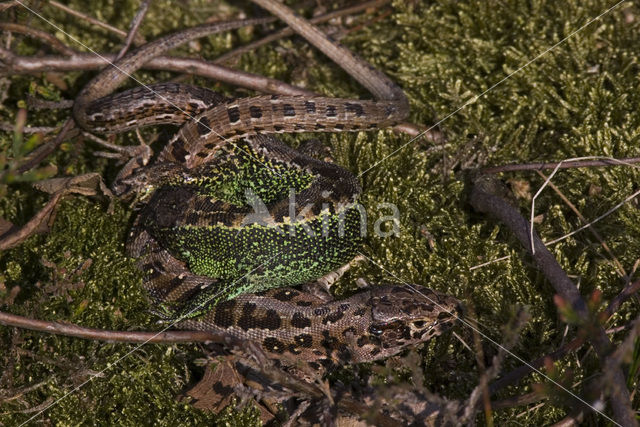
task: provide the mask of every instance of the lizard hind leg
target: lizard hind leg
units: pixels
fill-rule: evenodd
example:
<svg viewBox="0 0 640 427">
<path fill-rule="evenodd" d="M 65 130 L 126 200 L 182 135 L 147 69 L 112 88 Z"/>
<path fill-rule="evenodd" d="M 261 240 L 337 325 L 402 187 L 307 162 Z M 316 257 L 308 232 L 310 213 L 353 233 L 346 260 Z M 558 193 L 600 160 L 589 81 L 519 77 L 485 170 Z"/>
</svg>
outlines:
<svg viewBox="0 0 640 427">
<path fill-rule="evenodd" d="M 185 263 L 175 258 L 165 249 L 147 232 L 138 228 L 134 225 L 133 230 L 127 243 L 127 251 L 131 257 L 137 257 L 137 265 L 143 273 L 143 285 L 154 305 L 154 313 L 166 321 L 176 321 L 182 318 L 195 317 L 212 305 L 222 300 L 230 298 L 231 287 L 227 286 L 217 279 L 191 273 Z"/>
<path fill-rule="evenodd" d="M 321 299 L 325 302 L 333 300 L 333 297 L 329 289 L 350 269 L 365 260 L 364 257 L 359 255 L 346 264 L 328 273 L 314 281 L 305 283 L 302 288 L 304 292 L 309 293 Z"/>
</svg>

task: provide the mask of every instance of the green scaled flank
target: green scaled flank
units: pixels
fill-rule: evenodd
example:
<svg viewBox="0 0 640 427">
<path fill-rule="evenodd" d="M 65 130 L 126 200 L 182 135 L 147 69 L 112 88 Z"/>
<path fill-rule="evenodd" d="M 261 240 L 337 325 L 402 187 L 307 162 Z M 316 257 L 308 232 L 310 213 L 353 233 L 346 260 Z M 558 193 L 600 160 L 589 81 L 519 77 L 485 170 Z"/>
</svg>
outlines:
<svg viewBox="0 0 640 427">
<path fill-rule="evenodd" d="M 164 316 L 173 319 L 198 316 L 206 312 L 209 307 L 243 293 L 256 292 L 276 287 L 295 285 L 314 280 L 347 263 L 355 257 L 362 242 L 363 227 L 361 207 L 353 202 L 360 186 L 354 185 L 348 203 L 339 203 L 330 190 L 325 196 L 318 196 L 314 183 L 319 179 L 312 167 L 295 167 L 277 157 L 260 156 L 250 144 L 241 143 L 233 146 L 217 160 L 191 171 L 186 170 L 155 190 L 139 219 L 139 225 L 176 258 L 186 263 L 191 273 L 214 279 L 173 313 L 168 304 L 161 304 Z M 337 181 L 344 175 L 351 184 L 356 181 L 350 173 L 336 166 L 314 160 L 318 164 L 330 165 L 330 170 L 340 170 Z M 297 159 L 302 163 L 312 158 L 303 156 Z"/>
</svg>

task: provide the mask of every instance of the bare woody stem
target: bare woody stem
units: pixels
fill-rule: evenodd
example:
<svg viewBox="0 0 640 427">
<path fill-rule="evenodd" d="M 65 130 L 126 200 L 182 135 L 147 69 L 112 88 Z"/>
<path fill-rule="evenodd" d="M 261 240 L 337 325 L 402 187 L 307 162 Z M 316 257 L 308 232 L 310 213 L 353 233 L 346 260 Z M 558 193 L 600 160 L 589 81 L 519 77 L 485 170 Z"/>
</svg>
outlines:
<svg viewBox="0 0 640 427">
<path fill-rule="evenodd" d="M 546 358 L 555 361 L 561 359 L 571 352 L 575 351 L 584 345 L 585 341 L 585 337 L 577 337 L 560 348 L 548 354 L 538 358 L 509 372 L 490 385 L 490 393 L 492 394 L 510 385 L 514 384 L 522 378 L 532 372 L 534 368 L 539 368 L 543 366 Z M 623 303 L 640 290 L 640 280 L 626 284 L 624 289 L 614 298 L 610 302 L 606 309 L 602 313 L 603 317 L 609 318 L 616 312 Z"/>
<path fill-rule="evenodd" d="M 202 331 L 180 331 L 170 330 L 159 332 L 148 332 L 118 331 L 88 328 L 82 327 L 74 324 L 37 320 L 4 312 L 0 312 L 0 324 L 7 326 L 12 326 L 37 331 L 45 332 L 51 334 L 62 335 L 86 339 L 114 342 L 139 343 L 162 343 L 197 342 L 209 342 L 226 343 L 226 335 Z"/>
<path fill-rule="evenodd" d="M 562 169 L 566 169 L 588 167 L 600 167 L 621 166 L 640 163 L 640 157 L 632 157 L 632 158 L 589 160 L 580 160 L 557 162 L 552 162 L 546 163 L 540 162 L 536 163 L 514 164 L 491 167 L 488 167 L 481 170 L 481 173 L 489 175 L 507 172 L 552 170 L 557 168 Z"/>
<path fill-rule="evenodd" d="M 267 44 L 285 37 L 292 36 L 295 32 L 291 28 L 287 27 L 271 34 L 261 39 L 228 52 L 217 58 L 214 62 L 220 64 L 227 63 L 233 60 L 243 54 L 254 51 L 260 47 Z M 390 2 L 388 0 L 371 0 L 351 6 L 309 19 L 309 23 L 318 24 L 343 16 L 357 13 L 369 8 L 375 8 Z"/>
<path fill-rule="evenodd" d="M 474 180 L 470 195 L 471 205 L 480 212 L 490 214 L 505 224 L 520 242 L 523 247 L 534 259 L 540 269 L 559 295 L 568 302 L 582 321 L 589 323 L 590 315 L 586 304 L 575 285 L 569 278 L 565 272 L 537 234 L 533 232 L 533 243 L 529 239 L 529 222 L 512 206 L 501 196 L 509 191 L 496 179 L 486 176 L 480 176 Z M 623 426 L 636 426 L 637 422 L 631 409 L 629 391 L 623 386 L 615 386 L 626 384 L 625 376 L 619 367 L 609 369 L 610 403 L 614 413 L 614 419 Z M 589 340 L 594 348 L 603 368 L 607 358 L 612 350 L 612 345 L 603 328 L 598 326 L 592 328 L 592 333 Z M 535 254 L 530 253 L 532 245 L 535 249 Z"/>
</svg>

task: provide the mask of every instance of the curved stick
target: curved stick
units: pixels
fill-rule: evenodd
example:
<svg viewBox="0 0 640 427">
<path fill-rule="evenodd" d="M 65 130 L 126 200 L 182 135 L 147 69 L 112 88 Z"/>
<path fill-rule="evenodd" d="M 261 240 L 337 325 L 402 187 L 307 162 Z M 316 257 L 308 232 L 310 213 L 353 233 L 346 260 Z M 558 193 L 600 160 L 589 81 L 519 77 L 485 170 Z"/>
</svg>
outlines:
<svg viewBox="0 0 640 427">
<path fill-rule="evenodd" d="M 471 204 L 477 211 L 492 215 L 505 224 L 520 242 L 525 250 L 532 256 L 540 269 L 559 295 L 569 303 L 581 320 L 589 322 L 590 314 L 587 306 L 577 288 L 536 233 L 533 233 L 533 241 L 530 243 L 529 223 L 516 209 L 499 195 L 507 191 L 498 181 L 487 176 L 482 176 L 476 179 L 471 190 L 470 199 Z M 630 407 L 630 399 L 629 392 L 626 387 L 620 385 L 626 384 L 625 377 L 620 367 L 611 367 L 608 372 L 613 384 L 610 384 L 610 403 L 614 413 L 615 420 L 622 425 L 637 425 Z M 603 367 L 612 346 L 610 341 L 602 327 L 594 327 L 589 339 Z M 536 249 L 534 254 L 531 250 L 532 245 Z"/>
<path fill-rule="evenodd" d="M 0 324 L 53 334 L 86 339 L 115 342 L 138 343 L 164 343 L 195 342 L 207 342 L 226 343 L 226 335 L 203 331 L 177 331 L 169 330 L 156 332 L 116 331 L 81 327 L 75 324 L 37 320 L 0 311 Z"/>
<path fill-rule="evenodd" d="M 400 87 L 399 87 L 383 73 L 379 71 L 347 49 L 331 40 L 319 29 L 297 15 L 287 7 L 273 0 L 251 0 L 280 18 L 296 32 L 303 37 L 330 58 L 373 94 L 377 99 L 396 101 L 400 110 L 407 116 L 409 111 L 408 99 Z"/>
<path fill-rule="evenodd" d="M 246 53 L 253 51 L 262 46 L 285 37 L 291 36 L 295 33 L 291 28 L 287 27 L 276 32 L 270 34 L 261 39 L 235 49 L 220 56 L 213 62 L 221 64 L 227 63 Z M 366 9 L 373 8 L 389 3 L 389 0 L 373 0 L 353 5 L 318 16 L 314 17 L 308 21 L 314 24 L 318 24 L 346 15 L 357 13 Z"/>
</svg>

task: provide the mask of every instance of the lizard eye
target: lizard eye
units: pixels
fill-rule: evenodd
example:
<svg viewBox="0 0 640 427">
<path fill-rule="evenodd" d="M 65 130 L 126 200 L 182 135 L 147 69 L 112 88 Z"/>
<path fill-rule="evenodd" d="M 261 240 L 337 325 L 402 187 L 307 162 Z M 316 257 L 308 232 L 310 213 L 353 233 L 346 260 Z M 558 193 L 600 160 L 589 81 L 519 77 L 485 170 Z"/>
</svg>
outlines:
<svg viewBox="0 0 640 427">
<path fill-rule="evenodd" d="M 413 322 L 414 326 L 418 328 L 422 328 L 424 327 L 426 322 L 424 321 L 415 321 L 417 322 Z"/>
<path fill-rule="evenodd" d="M 369 332 L 374 335 L 376 336 L 380 336 L 383 332 L 383 330 L 375 325 L 371 325 L 369 328 Z"/>
</svg>

